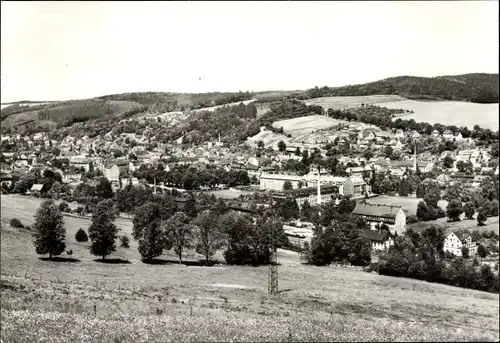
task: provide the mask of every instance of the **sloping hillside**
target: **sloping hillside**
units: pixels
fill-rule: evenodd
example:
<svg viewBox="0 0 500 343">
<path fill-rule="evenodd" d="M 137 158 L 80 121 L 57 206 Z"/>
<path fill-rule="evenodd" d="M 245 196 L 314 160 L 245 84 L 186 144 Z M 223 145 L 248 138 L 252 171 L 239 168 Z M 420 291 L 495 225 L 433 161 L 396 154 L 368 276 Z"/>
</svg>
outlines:
<svg viewBox="0 0 500 343">
<path fill-rule="evenodd" d="M 95 119 L 102 119 L 106 120 L 124 118 L 141 112 L 158 113 L 197 109 L 252 99 L 252 94 L 248 92 L 220 93 L 176 93 L 154 92 L 137 92 L 109 95 L 91 99 L 54 102 L 36 103 L 27 101 L 13 103 L 1 109 L 2 128 L 3 132 L 13 127 L 35 131 L 51 129 L 67 126 L 77 122 L 84 122 Z"/>
<path fill-rule="evenodd" d="M 138 103 L 129 101 L 109 101 L 91 99 L 87 100 L 80 100 L 51 103 L 33 106 L 26 106 L 14 105 L 7 107 L 2 110 L 2 131 L 13 127 L 35 131 L 47 129 L 52 129 L 63 126 L 67 126 L 77 122 L 83 122 L 88 120 L 107 117 L 111 119 L 133 114 L 147 109 Z"/>
<path fill-rule="evenodd" d="M 385 79 L 370 83 L 331 88 L 327 87 L 320 88 L 316 87 L 307 91 L 306 97 L 313 98 L 332 96 L 352 96 L 375 95 L 399 95 L 407 98 L 437 100 L 450 100 L 467 101 L 485 103 L 499 103 L 499 74 L 493 74 L 477 73 L 475 74 L 469 74 L 450 76 L 442 76 L 433 78 L 409 76 L 402 76 Z"/>
</svg>

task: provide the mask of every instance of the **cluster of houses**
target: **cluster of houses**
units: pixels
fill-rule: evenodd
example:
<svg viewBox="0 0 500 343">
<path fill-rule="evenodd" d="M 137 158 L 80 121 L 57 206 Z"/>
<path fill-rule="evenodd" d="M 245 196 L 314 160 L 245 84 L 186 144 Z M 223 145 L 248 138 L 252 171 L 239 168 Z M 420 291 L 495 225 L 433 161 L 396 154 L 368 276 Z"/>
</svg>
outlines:
<svg viewBox="0 0 500 343">
<path fill-rule="evenodd" d="M 362 124 L 353 124 L 340 129 L 333 134 L 329 130 L 315 132 L 288 140 L 285 152 L 279 152 L 278 145 L 271 147 L 276 151 L 269 157 L 254 157 L 253 151 L 232 148 L 225 145 L 220 140 L 186 148 L 182 143 L 182 137 L 174 144 L 157 144 L 151 149 L 151 138 L 131 133 L 122 133 L 116 138 L 109 133 L 101 137 L 90 138 L 85 136 L 79 138 L 68 136 L 60 141 L 50 140 L 47 133 L 37 133 L 30 137 L 18 135 L 2 136 L 2 141 L 14 142 L 23 147 L 15 152 L 2 152 L 0 183 L 10 185 L 14 176 L 20 176 L 36 168 L 44 170 L 49 168 L 61 174 L 63 183 L 75 187 L 82 182 L 82 172 L 99 170 L 111 182 L 114 192 L 128 184 L 138 185 L 141 181 L 129 175 L 144 165 L 155 165 L 161 158 L 172 161 L 164 165 L 166 171 L 172 170 L 176 165 L 191 166 L 201 169 L 211 165 L 223 168 L 227 171 L 236 170 L 246 171 L 250 178 L 258 182 L 260 190 L 271 192 L 275 198 L 294 196 L 300 208 L 307 201 L 312 205 L 333 200 L 338 201 L 340 195 L 348 196 L 358 201 L 352 214 L 364 218 L 371 226 L 362 233 L 371 241 L 373 250 L 383 250 L 394 244 L 393 235 L 403 233 L 406 229 L 406 216 L 415 214 L 403 205 L 393 205 L 395 202 L 375 203 L 371 200 L 373 195 L 367 180 L 375 173 L 387 173 L 402 177 L 409 169 L 430 172 L 448 156 L 454 159 L 453 167 L 436 178 L 439 183 L 447 184 L 461 178 L 470 178 L 472 187 L 478 187 L 487 174 L 498 174 L 498 168 L 489 167 L 488 163 L 492 158 L 488 148 L 473 148 L 454 151 L 446 151 L 439 155 L 433 155 L 428 152 L 412 155 L 403 152 L 406 138 L 421 138 L 418 132 L 404 132 L 400 130 L 390 133 Z M 359 152 L 369 148 L 382 151 L 386 146 L 401 152 L 401 158 L 396 160 L 385 157 L 341 156 L 338 161 L 345 165 L 351 163 L 359 166 L 346 168 L 347 177 L 333 176 L 323 170 L 312 169 L 306 176 L 280 172 L 283 163 L 291 159 L 300 160 L 301 156 L 294 155 L 298 147 L 301 151 L 317 148 L 326 155 L 325 144 L 335 142 L 339 146 L 355 143 L 355 150 Z M 446 238 L 444 250 L 460 256 L 462 246 L 468 247 L 474 255 L 475 244 L 467 232 L 450 232 Z M 473 143 L 471 138 L 464 139 L 460 134 L 445 130 L 442 135 L 436 130 L 431 134 L 436 140 Z M 456 165 L 461 161 L 471 163 L 474 170 L 474 175 L 462 175 Z M 43 192 L 43 186 L 37 184 L 30 190 L 35 194 Z M 69 167 L 63 170 L 50 164 L 55 158 L 61 166 Z M 288 224 L 291 231 L 298 232 L 296 224 Z M 302 223 L 299 228 L 308 232 L 307 223 Z M 113 157 L 113 151 L 121 151 L 121 156 Z M 285 191 L 285 183 L 290 183 L 291 189 Z M 125 144 L 126 140 L 135 142 L 134 146 Z M 60 150 L 55 157 L 53 148 Z M 383 223 L 388 227 L 388 231 L 382 229 Z M 421 200 L 415 198 L 413 206 Z M 322 192 L 316 192 L 319 184 Z"/>
</svg>

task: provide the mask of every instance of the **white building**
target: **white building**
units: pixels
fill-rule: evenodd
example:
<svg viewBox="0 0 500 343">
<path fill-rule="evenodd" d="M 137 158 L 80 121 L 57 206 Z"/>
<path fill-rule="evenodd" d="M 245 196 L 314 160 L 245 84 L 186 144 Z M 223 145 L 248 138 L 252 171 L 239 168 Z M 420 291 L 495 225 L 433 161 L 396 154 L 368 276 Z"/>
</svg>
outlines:
<svg viewBox="0 0 500 343">
<path fill-rule="evenodd" d="M 275 174 L 260 174 L 260 190 L 264 190 L 283 191 L 285 182 L 288 181 L 292 184 L 292 188 L 299 188 L 299 182 L 303 182 L 302 177 L 297 175 Z"/>
<path fill-rule="evenodd" d="M 477 250 L 476 243 L 472 241 L 472 238 L 469 231 L 455 230 L 457 231 L 450 232 L 446 237 L 444 241 L 443 251 L 447 251 L 451 253 L 456 256 L 462 256 L 462 248 L 465 247 L 469 249 L 469 255 L 472 256 L 476 254 Z"/>
<path fill-rule="evenodd" d="M 109 164 L 105 166 L 103 174 L 109 181 L 119 181 L 120 170 L 118 166 L 115 164 Z"/>
</svg>

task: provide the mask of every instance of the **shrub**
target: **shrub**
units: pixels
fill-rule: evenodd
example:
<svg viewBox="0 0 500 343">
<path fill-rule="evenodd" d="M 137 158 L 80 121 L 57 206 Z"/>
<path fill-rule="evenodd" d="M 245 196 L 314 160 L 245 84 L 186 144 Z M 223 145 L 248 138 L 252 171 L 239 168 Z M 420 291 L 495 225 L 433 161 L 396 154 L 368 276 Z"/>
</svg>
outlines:
<svg viewBox="0 0 500 343">
<path fill-rule="evenodd" d="M 76 241 L 79 242 L 87 242 L 88 240 L 88 236 L 84 229 L 82 228 L 81 228 L 76 232 L 75 237 Z"/>
<path fill-rule="evenodd" d="M 469 250 L 467 247 L 462 247 L 462 254 L 463 258 L 468 258 L 469 256 L 470 251 Z"/>
<path fill-rule="evenodd" d="M 418 220 L 417 216 L 413 215 L 411 215 L 407 217 L 407 224 L 417 223 L 418 221 Z"/>
<path fill-rule="evenodd" d="M 12 218 L 14 219 L 11 219 L 10 224 L 12 227 L 17 228 L 22 228 L 24 227 L 20 220 L 16 218 Z"/>
<path fill-rule="evenodd" d="M 453 259 L 455 257 L 454 254 L 449 251 L 446 251 L 445 254 L 445 258 L 449 259 Z"/>
<path fill-rule="evenodd" d="M 69 206 L 66 202 L 61 202 L 59 205 L 59 209 L 60 211 L 65 213 L 69 213 L 71 210 Z"/>
<path fill-rule="evenodd" d="M 121 247 L 128 248 L 130 247 L 129 242 L 130 244 L 130 241 L 128 237 L 129 236 L 124 235 L 120 237 L 121 245 Z"/>
</svg>

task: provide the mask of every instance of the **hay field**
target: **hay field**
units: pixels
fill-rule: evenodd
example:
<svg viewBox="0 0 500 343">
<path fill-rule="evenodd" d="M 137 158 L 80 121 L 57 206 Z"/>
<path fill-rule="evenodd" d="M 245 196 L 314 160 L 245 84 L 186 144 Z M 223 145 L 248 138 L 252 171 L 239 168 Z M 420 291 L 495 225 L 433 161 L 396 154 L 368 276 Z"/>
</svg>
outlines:
<svg viewBox="0 0 500 343">
<path fill-rule="evenodd" d="M 303 101 L 308 105 L 318 105 L 324 107 L 326 111 L 327 109 L 331 108 L 335 110 L 351 108 L 355 107 L 359 107 L 363 104 L 368 105 L 368 104 L 373 105 L 386 106 L 386 103 L 391 103 L 397 107 L 398 102 L 406 99 L 400 96 L 396 95 L 372 95 L 368 96 L 357 96 L 335 97 L 326 97 L 310 99 Z"/>
<path fill-rule="evenodd" d="M 277 121 L 272 124 L 272 126 L 278 128 L 283 127 L 283 129 L 286 134 L 290 134 L 294 137 L 306 135 L 314 131 L 328 128 L 336 125 L 340 123 L 348 123 L 348 122 L 331 118 L 327 116 L 319 115 L 314 115 L 310 116 L 305 116 L 296 118 Z"/>
<path fill-rule="evenodd" d="M 282 140 L 287 144 L 291 143 L 291 138 L 289 138 L 283 135 L 274 133 L 275 132 L 264 130 L 253 136 L 247 138 L 246 143 L 247 144 L 251 146 L 256 146 L 256 145 L 259 141 L 263 141 L 264 144 L 266 148 L 269 147 L 275 147 L 281 139 Z"/>
<path fill-rule="evenodd" d="M 40 260 L 34 252 L 29 233 L 22 229 L 14 229 L 2 222 L 1 235 L 1 338 L 3 342 L 167 342 L 190 341 L 464 341 L 498 341 L 499 321 L 499 295 L 402 278 L 394 278 L 343 268 L 303 266 L 296 253 L 279 251 L 279 288 L 283 291 L 275 297 L 267 294 L 268 267 L 221 266 L 207 267 L 179 265 L 174 263 L 150 265 L 139 262 L 135 245 L 129 249 L 119 248 L 115 256 L 129 259 L 131 263 L 113 264 L 95 262 L 88 253 L 86 243 L 76 250 L 77 243 L 68 242 L 79 262 L 52 262 Z M 14 202 L 2 197 L 2 216 L 9 219 Z M 30 209 L 26 207 L 24 217 L 28 218 Z M 68 230 L 76 223 L 67 223 Z"/>
<path fill-rule="evenodd" d="M 483 104 L 455 101 L 428 101 L 406 100 L 401 101 L 387 102 L 382 105 L 389 108 L 401 108 L 407 110 L 413 110 L 414 113 L 399 117 L 403 119 L 413 119 L 418 122 L 427 122 L 431 124 L 438 123 L 445 125 L 467 126 L 471 130 L 475 124 L 483 128 L 488 128 L 494 131 L 499 129 L 499 104 Z"/>
<path fill-rule="evenodd" d="M 444 228 L 448 231 L 461 229 L 465 230 L 482 232 L 487 231 L 495 231 L 498 235 L 499 231 L 499 217 L 497 216 L 488 218 L 484 226 L 478 226 L 476 218 L 477 212 L 473 220 L 465 219 L 463 213 L 461 216 L 462 220 L 457 222 L 448 222 L 448 218 L 440 218 L 436 220 L 432 221 L 420 222 L 412 224 L 408 224 L 406 228 L 411 228 L 418 232 L 422 231 L 427 227 L 433 225 Z"/>
</svg>

